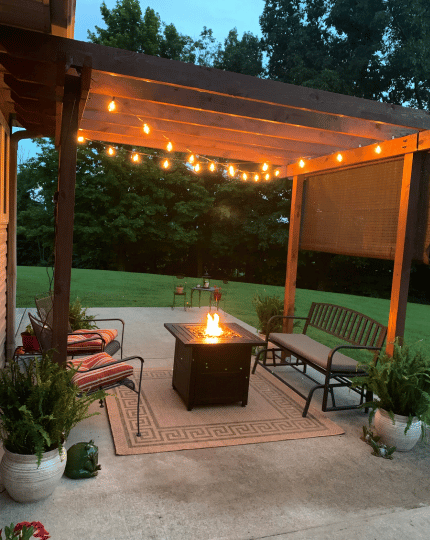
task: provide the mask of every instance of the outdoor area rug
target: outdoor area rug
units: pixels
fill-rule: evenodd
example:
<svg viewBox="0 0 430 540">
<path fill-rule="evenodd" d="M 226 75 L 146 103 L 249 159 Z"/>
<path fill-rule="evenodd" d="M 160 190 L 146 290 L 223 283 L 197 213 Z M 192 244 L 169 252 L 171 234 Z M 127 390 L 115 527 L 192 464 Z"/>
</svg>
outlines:
<svg viewBox="0 0 430 540">
<path fill-rule="evenodd" d="M 109 391 L 110 395 L 106 400 L 109 419 L 117 455 L 129 455 L 248 444 L 317 437 L 339 435 L 345 432 L 321 413 L 311 407 L 306 418 L 302 417 L 304 400 L 259 366 L 257 372 L 251 375 L 248 404 L 244 408 L 240 404 L 196 406 L 189 412 L 183 401 L 172 387 L 172 369 L 146 369 L 143 375 L 140 423 L 142 436 L 137 438 L 136 407 L 136 394 L 122 386 Z"/>
</svg>

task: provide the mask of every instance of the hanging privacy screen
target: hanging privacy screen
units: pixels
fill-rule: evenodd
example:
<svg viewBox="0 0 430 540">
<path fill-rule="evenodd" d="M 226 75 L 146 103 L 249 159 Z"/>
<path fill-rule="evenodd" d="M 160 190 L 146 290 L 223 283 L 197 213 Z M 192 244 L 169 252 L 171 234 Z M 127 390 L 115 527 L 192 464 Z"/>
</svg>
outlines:
<svg viewBox="0 0 430 540">
<path fill-rule="evenodd" d="M 403 159 L 394 160 L 310 177 L 305 180 L 301 228 L 300 249 L 383 259 L 394 259 L 402 177 Z"/>
</svg>

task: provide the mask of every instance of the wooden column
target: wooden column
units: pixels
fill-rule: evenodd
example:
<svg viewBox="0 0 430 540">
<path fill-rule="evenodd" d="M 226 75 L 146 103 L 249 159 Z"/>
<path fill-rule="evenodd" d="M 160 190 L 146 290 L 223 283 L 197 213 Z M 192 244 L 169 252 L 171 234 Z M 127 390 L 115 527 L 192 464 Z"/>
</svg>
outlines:
<svg viewBox="0 0 430 540">
<path fill-rule="evenodd" d="M 7 239 L 7 263 L 6 320 L 6 355 L 7 359 L 11 359 L 16 347 L 15 339 L 16 325 L 16 302 L 17 258 L 16 234 L 17 222 L 17 153 L 19 141 L 26 138 L 32 138 L 39 137 L 40 134 L 23 131 L 19 131 L 12 134 L 10 138 L 9 177 L 9 217 Z"/>
<path fill-rule="evenodd" d="M 65 364 L 67 357 L 67 338 L 73 244 L 73 232 L 76 172 L 77 146 L 77 137 L 79 118 L 79 103 L 81 92 L 81 82 L 79 77 L 71 76 L 66 76 L 63 103 L 59 155 L 58 189 L 56 196 L 55 266 L 54 281 L 53 334 L 53 346 L 56 350 L 54 358 L 58 363 Z"/>
<path fill-rule="evenodd" d="M 404 156 L 403 172 L 395 254 L 392 285 L 386 349 L 387 354 L 392 355 L 394 348 L 394 341 L 396 337 L 403 338 L 404 334 L 411 264 L 415 242 L 420 182 L 422 166 L 424 157 L 423 153 L 409 153 Z"/>
<path fill-rule="evenodd" d="M 291 204 L 287 264 L 284 300 L 284 315 L 294 315 L 296 286 L 299 247 L 303 192 L 303 186 L 304 180 L 303 176 L 294 176 L 293 181 L 292 197 Z M 284 324 L 284 331 L 290 333 L 293 331 L 293 320 L 287 320 Z"/>
</svg>

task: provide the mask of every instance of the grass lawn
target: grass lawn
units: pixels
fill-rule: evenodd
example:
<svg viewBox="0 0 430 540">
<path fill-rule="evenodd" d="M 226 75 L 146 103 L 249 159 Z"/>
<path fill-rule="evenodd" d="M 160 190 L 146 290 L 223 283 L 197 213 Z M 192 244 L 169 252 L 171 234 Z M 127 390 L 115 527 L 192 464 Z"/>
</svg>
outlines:
<svg viewBox="0 0 430 540">
<path fill-rule="evenodd" d="M 72 269 L 71 300 L 79 297 L 84 307 L 168 307 L 172 305 L 174 280 L 173 276 L 93 270 Z M 241 320 L 257 328 L 258 321 L 252 301 L 256 293 L 263 295 L 277 295 L 283 299 L 284 287 L 251 284 L 231 281 L 225 286 L 221 281 L 211 280 L 211 285 L 219 285 L 223 294 L 220 305 L 224 310 Z M 388 324 L 389 300 L 310 290 L 298 289 L 296 296 L 296 315 L 307 315 L 312 301 L 327 302 L 351 308 L 370 316 L 383 324 Z M 48 291 L 50 282 L 46 268 L 20 266 L 17 270 L 17 307 L 34 307 L 34 296 Z M 410 345 L 421 341 L 430 348 L 430 305 L 408 303 L 405 338 Z M 197 278 L 188 276 L 185 280 L 187 289 L 202 281 Z M 208 294 L 202 294 L 202 305 L 208 301 Z M 198 306 L 198 296 L 196 292 L 193 299 L 193 304 Z M 190 294 L 188 290 L 187 299 L 190 303 Z"/>
</svg>

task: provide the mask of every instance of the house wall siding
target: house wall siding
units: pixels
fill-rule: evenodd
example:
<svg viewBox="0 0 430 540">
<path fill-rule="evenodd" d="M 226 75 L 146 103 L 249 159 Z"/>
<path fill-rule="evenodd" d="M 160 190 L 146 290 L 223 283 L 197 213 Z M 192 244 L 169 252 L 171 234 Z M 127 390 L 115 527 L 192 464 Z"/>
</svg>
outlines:
<svg viewBox="0 0 430 540">
<path fill-rule="evenodd" d="M 2 114 L 0 112 L 0 367 L 4 367 L 5 359 L 6 335 L 6 300 L 7 278 L 7 237 L 9 218 L 9 176 L 10 128 Z"/>
</svg>

